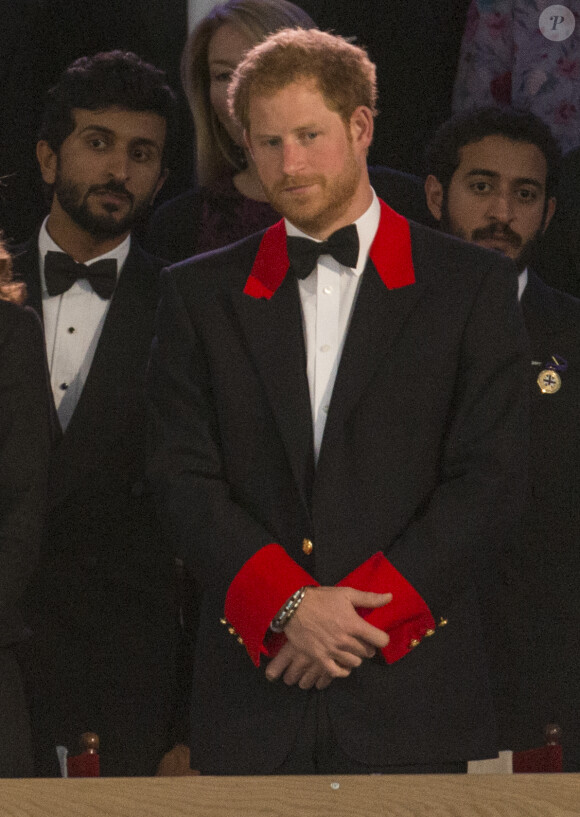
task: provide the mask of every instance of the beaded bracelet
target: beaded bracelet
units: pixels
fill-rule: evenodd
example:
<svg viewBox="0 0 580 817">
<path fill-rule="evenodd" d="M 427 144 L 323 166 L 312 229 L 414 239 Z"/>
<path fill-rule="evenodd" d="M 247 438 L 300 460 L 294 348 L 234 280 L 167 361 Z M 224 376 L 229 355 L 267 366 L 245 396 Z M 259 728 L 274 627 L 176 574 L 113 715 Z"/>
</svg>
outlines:
<svg viewBox="0 0 580 817">
<path fill-rule="evenodd" d="M 269 628 L 276 633 L 281 633 L 284 629 L 300 605 L 304 597 L 307 587 L 303 586 L 294 593 L 283 606 L 272 621 Z"/>
</svg>

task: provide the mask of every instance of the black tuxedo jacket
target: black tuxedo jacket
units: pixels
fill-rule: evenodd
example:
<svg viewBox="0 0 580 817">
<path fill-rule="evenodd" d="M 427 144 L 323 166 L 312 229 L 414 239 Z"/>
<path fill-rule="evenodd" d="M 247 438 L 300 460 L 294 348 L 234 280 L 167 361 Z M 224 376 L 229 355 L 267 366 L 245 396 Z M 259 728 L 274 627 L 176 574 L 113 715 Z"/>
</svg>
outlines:
<svg viewBox="0 0 580 817">
<path fill-rule="evenodd" d="M 495 744 L 474 579 L 503 525 L 520 506 L 527 433 L 525 387 L 528 353 L 515 293 L 515 270 L 505 259 L 411 223 L 415 284 L 388 291 L 370 261 L 365 271 L 339 367 L 316 472 L 313 465 L 311 416 L 300 303 L 295 279 L 289 274 L 269 301 L 242 294 L 262 237 L 259 233 L 229 248 L 173 266 L 165 273 L 151 368 L 150 390 L 159 441 L 151 470 L 170 529 L 200 585 L 201 604 L 192 707 L 192 765 L 206 773 L 263 773 L 275 770 L 288 754 L 311 692 L 265 681 L 264 668 L 255 669 L 243 647 L 220 622 L 229 585 L 246 560 L 271 541 L 280 543 L 292 558 L 322 584 L 332 585 L 380 550 L 425 598 L 435 617 L 446 616 L 450 623 L 401 660 L 387 667 L 382 658 L 364 662 L 348 679 L 334 681 L 324 694 L 334 732 L 344 751 L 366 764 L 437 763 L 493 755 Z M 310 556 L 302 551 L 304 536 L 315 542 Z"/>
<path fill-rule="evenodd" d="M 580 616 L 578 581 L 580 572 L 580 301 L 543 283 L 534 273 L 530 272 L 521 303 L 531 345 L 531 364 L 529 378 L 531 402 L 530 475 L 525 511 L 522 520 L 508 540 L 499 560 L 499 582 L 495 574 L 488 601 L 487 616 L 503 748 L 523 749 L 541 745 L 544 727 L 551 722 L 558 723 L 563 729 L 564 760 L 568 771 L 580 771 L 580 659 L 577 645 Z M 537 382 L 538 375 L 551 362 L 552 354 L 567 361 L 567 369 L 561 373 L 562 387 L 554 394 L 542 394 Z"/>
<path fill-rule="evenodd" d="M 33 312 L 0 300 L 0 683 L 2 691 L 0 698 L 0 777 L 25 776 L 31 774 L 31 753 L 29 728 L 21 682 L 11 647 L 25 638 L 25 628 L 17 604 L 37 563 L 46 501 L 46 487 L 50 441 L 49 402 L 43 339 L 37 317 Z"/>
<path fill-rule="evenodd" d="M 30 310 L 24 310 L 0 299 L 0 475 L 1 487 L 0 550 L 2 567 L 0 578 L 0 648 L 22 640 L 24 627 L 15 605 L 37 563 L 46 499 L 46 484 L 50 441 L 49 402 L 42 336 L 36 315 Z"/>
<path fill-rule="evenodd" d="M 49 480 L 49 504 L 41 568 L 27 596 L 27 612 L 36 637 L 36 666 L 33 672 L 34 695 L 40 699 L 39 707 L 56 708 L 43 698 L 58 677 L 67 694 L 82 696 L 86 710 L 84 730 L 108 731 L 93 710 L 90 689 L 111 686 L 148 701 L 142 724 L 146 725 L 157 712 L 167 714 L 175 622 L 173 603 L 173 561 L 162 542 L 154 506 L 145 478 L 146 416 L 144 386 L 158 296 L 158 275 L 162 262 L 145 254 L 133 240 L 108 312 L 85 386 L 72 418 L 53 454 Z M 42 314 L 36 237 L 14 254 L 15 273 L 28 284 L 29 302 Z M 158 737 L 155 733 L 145 746 L 125 752 L 135 767 L 123 766 L 123 773 L 153 773 L 155 766 L 147 752 Z M 74 693 L 67 687 L 75 685 L 71 672 L 72 656 L 87 663 L 87 672 L 95 677 L 84 691 Z M 139 741 L 142 728 L 130 722 L 130 716 L 121 712 L 114 715 L 119 721 L 126 717 L 127 746 Z M 78 733 L 61 737 L 71 750 L 77 745 Z M 113 748 L 101 733 L 102 759 Z M 66 648 L 55 650 L 56 633 Z M 71 696 L 70 712 L 75 711 Z"/>
</svg>

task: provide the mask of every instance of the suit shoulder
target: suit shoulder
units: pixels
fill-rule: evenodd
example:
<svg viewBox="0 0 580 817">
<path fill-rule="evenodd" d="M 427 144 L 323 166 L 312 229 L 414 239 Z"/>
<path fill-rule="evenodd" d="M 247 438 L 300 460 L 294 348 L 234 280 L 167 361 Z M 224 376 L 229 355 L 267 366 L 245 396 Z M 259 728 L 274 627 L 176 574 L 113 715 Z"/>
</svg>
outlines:
<svg viewBox="0 0 580 817">
<path fill-rule="evenodd" d="M 522 308 L 530 336 L 541 335 L 552 332 L 571 331 L 575 337 L 580 338 L 580 299 L 548 285 L 533 272 L 529 272 L 527 285 L 522 300 Z"/>
<path fill-rule="evenodd" d="M 418 280 L 440 280 L 442 284 L 449 285 L 454 278 L 471 282 L 481 281 L 482 277 L 491 273 L 506 277 L 510 282 L 511 286 L 515 285 L 517 270 L 512 261 L 498 252 L 483 248 L 435 229 L 410 221 L 413 262 Z"/>
<path fill-rule="evenodd" d="M 36 343 L 37 339 L 41 347 L 42 345 L 42 332 L 40 322 L 36 313 L 32 308 L 18 305 L 8 301 L 0 300 L 0 342 L 4 342 L 11 334 L 17 334 L 20 340 L 31 339 Z"/>
<path fill-rule="evenodd" d="M 555 288 L 549 287 L 555 302 L 565 316 L 580 326 L 580 299 L 576 297 Z"/>
<path fill-rule="evenodd" d="M 145 267 L 153 273 L 157 275 L 169 262 L 165 259 L 161 258 L 146 251 L 136 239 L 132 237 L 131 241 L 130 256 L 134 262 L 139 264 L 141 267 Z"/>
<path fill-rule="evenodd" d="M 38 256 L 37 245 L 37 236 L 35 235 L 26 241 L 21 243 L 8 245 L 8 250 L 11 256 L 14 273 L 17 279 L 23 279 L 39 272 L 37 261 Z"/>
<path fill-rule="evenodd" d="M 192 289 L 198 292 L 202 291 L 213 292 L 217 290 L 243 287 L 250 272 L 265 231 L 261 231 L 225 247 L 195 256 L 168 267 L 163 274 L 168 277 L 173 279 L 177 287 L 185 290 Z"/>
</svg>

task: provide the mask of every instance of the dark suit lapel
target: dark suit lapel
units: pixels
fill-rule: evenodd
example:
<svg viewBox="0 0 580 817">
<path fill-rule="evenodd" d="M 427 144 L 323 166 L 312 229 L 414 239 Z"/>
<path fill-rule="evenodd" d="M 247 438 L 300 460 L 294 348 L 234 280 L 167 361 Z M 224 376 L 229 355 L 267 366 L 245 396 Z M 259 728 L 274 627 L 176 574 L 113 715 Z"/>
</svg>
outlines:
<svg viewBox="0 0 580 817">
<path fill-rule="evenodd" d="M 92 364 L 81 396 L 63 439 L 55 454 L 53 466 L 53 492 L 55 499 L 75 486 L 89 463 L 97 469 L 102 456 L 111 456 L 107 442 L 112 444 L 121 431 L 122 418 L 126 415 L 123 402 L 128 398 L 128 391 L 138 383 L 137 367 L 151 343 L 153 322 L 157 299 L 157 270 L 133 242 L 108 311 Z"/>
<path fill-rule="evenodd" d="M 295 277 L 288 274 L 283 283 L 269 300 L 257 298 L 241 293 L 234 295 L 234 305 L 237 311 L 255 363 L 259 372 L 281 435 L 292 471 L 306 509 L 309 510 L 313 470 L 313 436 L 309 390 L 306 372 L 306 360 L 299 295 Z"/>
<path fill-rule="evenodd" d="M 355 407 L 365 388 L 385 355 L 389 353 L 395 339 L 414 307 L 422 292 L 422 285 L 418 283 L 396 289 L 388 289 L 377 273 L 373 263 L 369 260 L 366 266 L 342 354 L 333 391 L 319 458 L 319 470 L 323 463 L 325 450 L 339 441 L 346 420 Z"/>
<path fill-rule="evenodd" d="M 562 320 L 552 289 L 545 284 L 537 275 L 528 269 L 528 281 L 521 302 L 522 309 L 527 330 L 531 337 L 542 337 L 560 331 L 562 327 Z"/>
</svg>

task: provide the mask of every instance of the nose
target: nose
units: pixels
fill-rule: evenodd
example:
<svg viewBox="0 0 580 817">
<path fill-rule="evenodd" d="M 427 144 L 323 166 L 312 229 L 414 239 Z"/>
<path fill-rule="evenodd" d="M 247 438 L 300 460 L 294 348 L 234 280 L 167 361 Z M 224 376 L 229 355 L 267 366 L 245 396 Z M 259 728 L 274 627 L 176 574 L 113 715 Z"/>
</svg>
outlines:
<svg viewBox="0 0 580 817">
<path fill-rule="evenodd" d="M 282 153 L 283 170 L 284 174 L 290 176 L 295 175 L 304 168 L 304 149 L 300 144 L 293 140 L 284 143 Z"/>
<path fill-rule="evenodd" d="M 126 151 L 126 150 L 120 148 L 111 152 L 107 169 L 110 176 L 119 181 L 125 182 L 129 178 L 130 158 Z"/>
<path fill-rule="evenodd" d="M 508 224 L 512 221 L 514 215 L 511 196 L 507 191 L 497 191 L 490 199 L 488 205 L 487 214 L 488 218 Z"/>
</svg>

